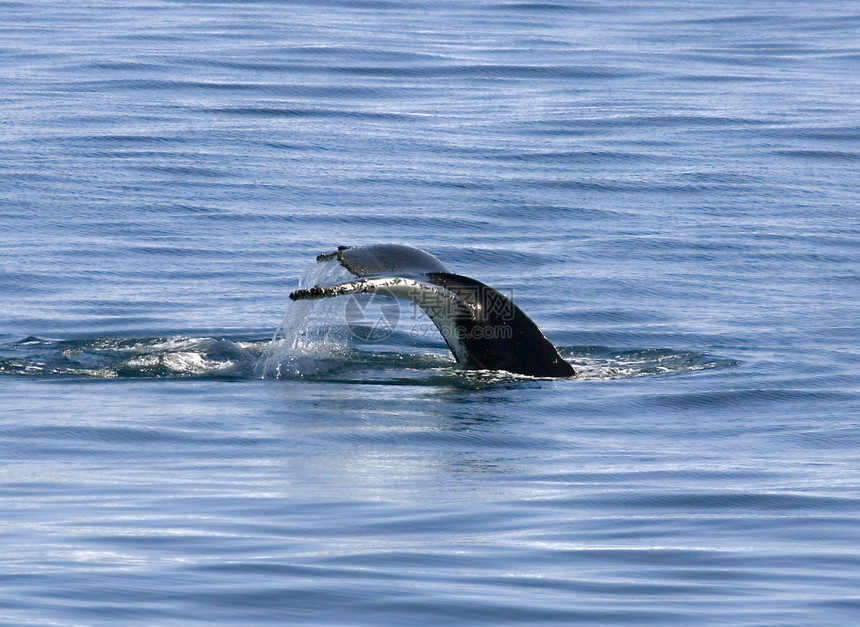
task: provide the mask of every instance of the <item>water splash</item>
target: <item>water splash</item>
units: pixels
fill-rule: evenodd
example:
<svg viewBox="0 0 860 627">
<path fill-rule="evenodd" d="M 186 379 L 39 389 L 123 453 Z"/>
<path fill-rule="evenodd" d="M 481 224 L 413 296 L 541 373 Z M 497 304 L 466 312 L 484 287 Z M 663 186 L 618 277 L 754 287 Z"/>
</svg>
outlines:
<svg viewBox="0 0 860 627">
<path fill-rule="evenodd" d="M 343 303 L 336 299 L 326 300 L 289 301 L 282 322 L 256 365 L 255 373 L 262 378 L 292 378 L 316 374 L 334 369 L 345 360 L 349 351 L 349 333 L 343 322 Z M 298 290 L 318 285 L 327 285 L 347 281 L 352 276 L 338 263 L 332 260 L 315 263 L 308 267 L 300 279 Z"/>
</svg>

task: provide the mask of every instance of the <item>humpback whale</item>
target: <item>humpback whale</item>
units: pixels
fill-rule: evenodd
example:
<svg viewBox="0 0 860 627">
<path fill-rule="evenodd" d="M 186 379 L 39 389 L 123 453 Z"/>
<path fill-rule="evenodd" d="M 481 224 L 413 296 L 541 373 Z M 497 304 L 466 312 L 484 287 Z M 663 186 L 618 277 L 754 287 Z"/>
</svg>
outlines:
<svg viewBox="0 0 860 627">
<path fill-rule="evenodd" d="M 477 280 L 450 272 L 440 260 L 425 251 L 402 245 L 385 244 L 356 247 L 339 246 L 336 251 L 320 254 L 316 261 L 336 260 L 357 279 L 342 283 L 296 290 L 289 295 L 292 300 L 319 299 L 360 293 L 383 294 L 411 300 L 424 311 L 439 330 L 458 363 L 467 369 L 498 370 L 538 377 L 571 377 L 577 375 L 572 366 L 559 355 L 555 347 L 543 334 L 534 322 L 507 297 Z"/>
</svg>

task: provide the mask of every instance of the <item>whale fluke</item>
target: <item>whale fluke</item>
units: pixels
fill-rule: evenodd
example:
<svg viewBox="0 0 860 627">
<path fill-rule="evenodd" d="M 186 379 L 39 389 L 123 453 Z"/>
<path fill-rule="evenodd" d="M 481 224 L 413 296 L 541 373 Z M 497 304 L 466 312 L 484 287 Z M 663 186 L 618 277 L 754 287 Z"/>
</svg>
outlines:
<svg viewBox="0 0 860 627">
<path fill-rule="evenodd" d="M 336 251 L 319 255 L 317 261 L 336 259 L 358 280 L 327 286 L 316 286 L 291 292 L 291 300 L 317 299 L 352 294 L 380 292 L 411 300 L 424 311 L 439 330 L 456 359 L 463 367 L 473 369 L 500 370 L 539 377 L 571 377 L 577 375 L 572 366 L 560 356 L 554 346 L 527 315 L 508 298 L 496 290 L 472 278 L 451 273 L 441 261 L 425 251 L 401 245 L 375 245 L 357 248 L 341 247 Z"/>
</svg>

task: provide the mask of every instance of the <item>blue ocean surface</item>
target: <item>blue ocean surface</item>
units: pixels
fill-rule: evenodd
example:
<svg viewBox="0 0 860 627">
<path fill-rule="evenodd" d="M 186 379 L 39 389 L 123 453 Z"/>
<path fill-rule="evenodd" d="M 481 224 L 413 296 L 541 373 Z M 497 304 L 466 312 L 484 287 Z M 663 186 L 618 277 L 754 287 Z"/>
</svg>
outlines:
<svg viewBox="0 0 860 627">
<path fill-rule="evenodd" d="M 852 625 L 860 615 L 860 7 L 852 0 L 655 1 L 373 0 L 130 0 L 126 3 L 23 0 L 0 3 L 0 623 L 11 625 L 321 624 Z M 407 302 L 393 301 L 397 328 L 381 340 L 356 336 L 339 299 L 297 307 L 287 294 L 331 271 L 314 258 L 339 246 L 381 242 L 415 246 L 512 297 L 580 373 L 569 380 L 461 370 L 430 321 Z"/>
</svg>

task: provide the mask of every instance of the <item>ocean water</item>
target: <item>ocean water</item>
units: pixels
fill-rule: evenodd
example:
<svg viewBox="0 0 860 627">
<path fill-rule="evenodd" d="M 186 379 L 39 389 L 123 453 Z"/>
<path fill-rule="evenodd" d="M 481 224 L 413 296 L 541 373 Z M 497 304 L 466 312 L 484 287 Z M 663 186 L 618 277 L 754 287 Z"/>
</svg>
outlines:
<svg viewBox="0 0 860 627">
<path fill-rule="evenodd" d="M 379 624 L 855 624 L 860 613 L 860 192 L 860 6 L 850 1 L 688 2 L 445 0 L 52 2 L 0 2 L 0 382 L 0 623 L 14 625 Z M 331 271 L 313 260 L 338 246 L 374 242 L 409 244 L 512 296 L 581 373 L 575 380 L 553 380 L 459 370 L 436 332 L 405 303 L 396 303 L 397 329 L 380 342 L 351 334 L 341 301 L 288 307 L 290 291 Z"/>
</svg>

